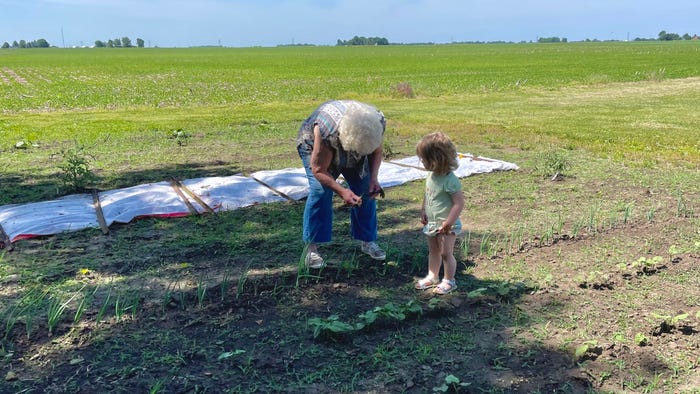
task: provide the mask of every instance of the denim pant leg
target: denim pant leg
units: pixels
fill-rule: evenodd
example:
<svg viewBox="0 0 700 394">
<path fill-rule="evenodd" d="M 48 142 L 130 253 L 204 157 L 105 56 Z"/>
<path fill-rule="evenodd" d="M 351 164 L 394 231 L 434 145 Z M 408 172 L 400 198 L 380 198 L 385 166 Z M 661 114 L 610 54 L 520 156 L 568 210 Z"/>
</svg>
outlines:
<svg viewBox="0 0 700 394">
<path fill-rule="evenodd" d="M 351 234 L 354 239 L 367 242 L 376 241 L 377 237 L 377 233 L 376 200 L 369 197 L 369 181 L 370 179 L 369 170 L 366 166 L 364 170 L 355 168 L 343 169 L 342 173 L 350 188 L 355 194 L 362 197 L 362 204 L 351 208 L 350 212 Z M 361 171 L 365 176 L 361 177 Z"/>
<path fill-rule="evenodd" d="M 322 186 L 314 176 L 310 167 L 311 147 L 302 144 L 297 148 L 306 172 L 306 176 L 309 184 L 309 194 L 307 198 L 303 218 L 303 231 L 302 238 L 305 243 L 317 243 L 330 242 L 332 234 L 333 208 L 332 203 L 333 191 Z"/>
</svg>

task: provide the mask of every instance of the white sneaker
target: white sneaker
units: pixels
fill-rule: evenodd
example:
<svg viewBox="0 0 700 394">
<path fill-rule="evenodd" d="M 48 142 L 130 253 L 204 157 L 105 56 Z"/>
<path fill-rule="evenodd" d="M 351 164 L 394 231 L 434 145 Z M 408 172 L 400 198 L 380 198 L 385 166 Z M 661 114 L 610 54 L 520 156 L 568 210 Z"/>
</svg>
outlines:
<svg viewBox="0 0 700 394">
<path fill-rule="evenodd" d="M 316 252 L 308 252 L 305 258 L 305 263 L 308 268 L 315 269 L 319 269 L 324 267 L 325 266 L 325 262 L 321 256 Z"/>
<path fill-rule="evenodd" d="M 375 242 L 362 242 L 361 251 L 364 253 L 369 255 L 372 259 L 379 260 L 386 260 L 386 252 L 379 247 Z"/>
</svg>

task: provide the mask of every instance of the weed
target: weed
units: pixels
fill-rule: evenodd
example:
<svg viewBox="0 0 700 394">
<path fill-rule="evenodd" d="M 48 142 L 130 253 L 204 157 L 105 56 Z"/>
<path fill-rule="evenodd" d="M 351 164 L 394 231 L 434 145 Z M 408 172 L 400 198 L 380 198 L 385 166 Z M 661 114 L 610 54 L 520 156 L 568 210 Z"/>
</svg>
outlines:
<svg viewBox="0 0 700 394">
<path fill-rule="evenodd" d="M 677 196 L 676 212 L 676 216 L 678 217 L 691 218 L 694 214 L 693 210 L 689 206 L 681 191 L 678 191 Z"/>
<path fill-rule="evenodd" d="M 550 150 L 542 154 L 540 158 L 539 170 L 545 177 L 551 177 L 551 180 L 559 180 L 564 177 L 567 170 L 571 168 L 571 164 L 568 158 L 563 154 L 561 150 Z"/>
<path fill-rule="evenodd" d="M 415 93 L 410 83 L 406 82 L 400 82 L 395 86 L 393 90 L 394 92 L 394 96 L 401 98 L 415 98 Z"/>
<path fill-rule="evenodd" d="M 160 379 L 158 379 L 149 389 L 149 394 L 158 394 L 162 392 L 164 388 L 164 381 Z"/>
<path fill-rule="evenodd" d="M 200 309 L 203 308 L 207 289 L 207 282 L 204 274 L 198 278 L 199 279 L 197 283 L 196 293 L 197 297 L 197 304 Z"/>
<path fill-rule="evenodd" d="M 181 129 L 176 129 L 171 132 L 169 137 L 175 140 L 178 145 L 182 146 L 186 145 L 188 141 L 192 136 L 190 133 Z"/>
<path fill-rule="evenodd" d="M 92 185 L 97 179 L 91 167 L 92 156 L 86 152 L 84 146 L 79 145 L 75 148 L 62 151 L 63 161 L 59 166 L 62 172 L 61 181 L 68 192 L 80 192 L 86 190 L 88 186 Z"/>
</svg>

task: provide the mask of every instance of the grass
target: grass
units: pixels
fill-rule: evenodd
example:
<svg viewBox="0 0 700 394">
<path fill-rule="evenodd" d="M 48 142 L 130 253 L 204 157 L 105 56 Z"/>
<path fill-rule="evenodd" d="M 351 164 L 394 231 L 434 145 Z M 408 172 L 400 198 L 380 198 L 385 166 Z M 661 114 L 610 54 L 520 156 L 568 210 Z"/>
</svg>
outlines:
<svg viewBox="0 0 700 394">
<path fill-rule="evenodd" d="M 416 141 L 428 131 L 445 130 L 463 152 L 515 162 L 521 170 L 470 176 L 462 181 L 467 202 L 462 217 L 466 232 L 457 245 L 459 291 L 440 299 L 413 290 L 412 280 L 426 274 L 427 244 L 418 230 L 422 181 L 387 189 L 387 198 L 378 202 L 381 244 L 389 251 L 386 263 L 374 262 L 359 253 L 348 235 L 348 209 L 335 205 L 334 242 L 322 250 L 331 264 L 322 271 L 306 271 L 300 261 L 305 248 L 300 239 L 303 202 L 258 205 L 233 211 L 174 219 L 144 219 L 112 226 L 107 236 L 97 229 L 17 241 L 12 251 L 0 250 L 0 368 L 3 372 L 0 391 L 76 392 L 87 385 L 100 391 L 169 392 L 259 392 L 284 391 L 349 392 L 423 392 L 443 389 L 491 392 L 691 392 L 697 385 L 699 313 L 697 214 L 700 153 L 697 141 L 700 74 L 696 61 L 697 43 L 650 42 L 490 45 L 394 46 L 387 48 L 221 48 L 117 50 L 33 50 L 0 52 L 4 65 L 30 82 L 0 84 L 0 205 L 48 200 L 71 192 L 61 182 L 62 153 L 81 148 L 97 178 L 91 186 L 103 191 L 148 182 L 301 166 L 293 146 L 298 125 L 319 102 L 338 96 L 373 102 L 387 115 L 386 151 L 397 157 L 413 155 Z M 398 313 L 408 305 L 422 313 Z"/>
</svg>

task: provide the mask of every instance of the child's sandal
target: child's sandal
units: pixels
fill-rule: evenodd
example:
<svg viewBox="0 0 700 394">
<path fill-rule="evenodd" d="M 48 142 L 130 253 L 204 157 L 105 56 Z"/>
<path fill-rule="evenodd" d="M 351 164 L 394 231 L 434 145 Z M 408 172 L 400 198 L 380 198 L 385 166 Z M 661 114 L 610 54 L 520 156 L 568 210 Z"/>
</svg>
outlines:
<svg viewBox="0 0 700 394">
<path fill-rule="evenodd" d="M 454 290 L 458 289 L 457 288 L 456 282 L 453 280 L 444 279 L 434 288 L 433 292 L 436 294 L 440 295 L 444 295 L 448 294 Z"/>
<path fill-rule="evenodd" d="M 424 290 L 435 287 L 438 283 L 439 282 L 435 279 L 431 279 L 427 277 L 426 277 L 419 280 L 415 283 L 415 289 L 418 290 Z"/>
</svg>

